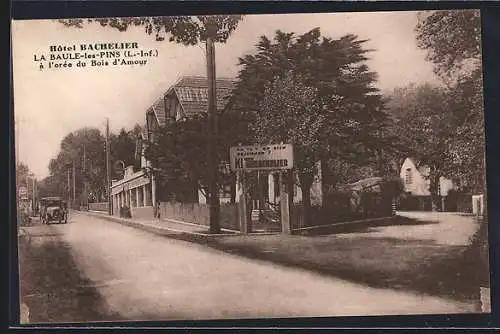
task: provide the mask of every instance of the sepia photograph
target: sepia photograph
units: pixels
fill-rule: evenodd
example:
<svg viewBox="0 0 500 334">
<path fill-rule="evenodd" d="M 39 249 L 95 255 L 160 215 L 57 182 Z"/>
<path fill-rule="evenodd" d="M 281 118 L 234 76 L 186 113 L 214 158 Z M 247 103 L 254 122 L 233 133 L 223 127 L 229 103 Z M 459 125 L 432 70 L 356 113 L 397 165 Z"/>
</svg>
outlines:
<svg viewBox="0 0 500 334">
<path fill-rule="evenodd" d="M 11 20 L 12 49 L 20 322 L 24 325 L 131 321 L 239 319 L 491 313 L 485 157 L 481 18 L 479 10 L 435 10 L 326 13 L 129 17 Z"/>
</svg>

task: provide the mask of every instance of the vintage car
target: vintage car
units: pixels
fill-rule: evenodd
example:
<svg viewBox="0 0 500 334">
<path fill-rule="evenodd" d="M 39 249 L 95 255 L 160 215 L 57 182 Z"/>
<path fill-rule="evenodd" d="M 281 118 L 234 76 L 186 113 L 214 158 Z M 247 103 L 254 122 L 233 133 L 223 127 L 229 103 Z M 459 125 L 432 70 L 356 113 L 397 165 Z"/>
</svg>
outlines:
<svg viewBox="0 0 500 334">
<path fill-rule="evenodd" d="M 58 221 L 58 223 L 63 223 L 61 222 L 67 223 L 68 213 L 66 202 L 59 197 L 48 197 L 40 199 L 40 205 L 41 209 L 39 214 L 43 224 L 47 224 L 51 221 Z"/>
</svg>

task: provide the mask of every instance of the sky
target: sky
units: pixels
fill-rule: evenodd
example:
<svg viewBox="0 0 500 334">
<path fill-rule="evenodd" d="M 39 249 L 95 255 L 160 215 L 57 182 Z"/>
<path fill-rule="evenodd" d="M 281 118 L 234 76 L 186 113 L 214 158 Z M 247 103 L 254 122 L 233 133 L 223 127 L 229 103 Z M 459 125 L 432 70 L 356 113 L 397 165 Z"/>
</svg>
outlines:
<svg viewBox="0 0 500 334">
<path fill-rule="evenodd" d="M 108 116 L 111 132 L 117 132 L 121 127 L 130 128 L 137 123 L 144 124 L 146 109 L 182 75 L 206 75 L 204 45 L 188 47 L 166 41 L 157 43 L 154 37 L 144 33 L 144 28 L 135 27 L 123 32 L 93 24 L 86 24 L 82 29 L 66 27 L 53 20 L 31 20 L 27 21 L 13 21 L 12 27 L 13 75 L 17 146 L 19 161 L 26 163 L 39 179 L 49 175 L 48 166 L 50 159 L 57 155 L 62 138 L 67 134 L 84 126 L 97 127 L 104 132 L 106 120 Z M 364 47 L 375 50 L 369 54 L 368 67 L 380 75 L 376 86 L 384 91 L 412 83 L 439 82 L 432 70 L 432 64 L 425 60 L 426 51 L 417 48 L 414 28 L 417 22 L 417 12 L 368 12 L 356 13 L 254 15 L 245 16 L 226 44 L 216 44 L 216 69 L 218 77 L 235 77 L 238 72 L 238 58 L 245 54 L 254 52 L 254 47 L 261 35 L 272 37 L 276 30 L 301 34 L 319 26 L 322 35 L 335 38 L 351 33 L 368 40 Z M 153 49 L 158 51 L 158 57 L 150 59 L 145 66 L 93 67 L 40 70 L 34 55 L 48 54 L 50 45 L 66 45 L 108 42 L 137 42 L 141 50 Z"/>
</svg>

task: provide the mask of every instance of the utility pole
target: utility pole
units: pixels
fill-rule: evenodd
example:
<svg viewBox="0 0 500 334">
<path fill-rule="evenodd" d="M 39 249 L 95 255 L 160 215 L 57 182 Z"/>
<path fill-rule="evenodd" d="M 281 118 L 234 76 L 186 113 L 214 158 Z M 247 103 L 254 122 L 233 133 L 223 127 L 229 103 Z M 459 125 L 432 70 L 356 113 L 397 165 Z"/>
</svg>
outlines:
<svg viewBox="0 0 500 334">
<path fill-rule="evenodd" d="M 112 216 L 112 207 L 111 186 L 111 179 L 110 158 L 110 153 L 109 132 L 109 118 L 107 118 L 106 121 L 106 167 L 107 179 L 106 186 L 107 190 L 108 206 L 108 214 Z"/>
<path fill-rule="evenodd" d="M 84 199 L 83 197 L 84 202 L 83 205 L 85 205 L 85 208 L 88 208 L 88 203 L 87 184 L 87 179 L 86 160 L 86 144 L 84 144 L 83 147 L 83 171 L 83 185 L 84 191 L 83 189 Z"/>
<path fill-rule="evenodd" d="M 213 37 L 216 35 L 216 28 L 214 24 L 208 23 L 207 28 L 208 36 L 206 42 L 207 77 L 208 81 L 208 158 L 209 188 L 208 195 L 209 193 L 210 223 L 210 233 L 220 233 L 219 212 L 219 199 L 217 178 L 218 169 L 216 165 L 217 159 L 217 137 L 218 133 L 217 129 L 216 90 L 215 50 Z"/>
<path fill-rule="evenodd" d="M 73 186 L 73 205 L 76 199 L 76 175 L 75 177 L 76 171 L 75 166 L 74 161 L 72 166 Z"/>
<path fill-rule="evenodd" d="M 70 172 L 70 168 L 68 168 L 67 171 L 67 189 L 68 201 L 70 201 L 71 197 L 71 189 Z"/>
<path fill-rule="evenodd" d="M 36 204 L 35 199 L 35 175 L 33 174 L 31 175 L 32 181 L 32 211 L 34 214 L 35 210 L 35 202 Z"/>
</svg>

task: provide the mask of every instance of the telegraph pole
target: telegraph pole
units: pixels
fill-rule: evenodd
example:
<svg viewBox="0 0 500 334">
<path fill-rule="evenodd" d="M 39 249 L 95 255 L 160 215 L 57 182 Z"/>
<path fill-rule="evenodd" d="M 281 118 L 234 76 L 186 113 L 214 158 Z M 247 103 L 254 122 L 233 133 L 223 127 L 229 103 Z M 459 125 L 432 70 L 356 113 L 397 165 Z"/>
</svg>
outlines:
<svg viewBox="0 0 500 334">
<path fill-rule="evenodd" d="M 108 214 L 112 216 L 112 207 L 111 186 L 111 179 L 110 158 L 110 153 L 109 132 L 109 118 L 107 118 L 106 121 L 106 164 L 107 180 L 106 185 L 107 189 L 108 207 Z"/>
<path fill-rule="evenodd" d="M 75 166 L 74 161 L 72 167 L 73 184 L 73 205 L 76 199 L 76 175 L 75 177 L 76 171 Z"/>
<path fill-rule="evenodd" d="M 35 202 L 36 204 L 35 199 L 35 175 L 33 174 L 31 175 L 32 179 L 32 208 L 33 214 L 35 211 Z"/>
<path fill-rule="evenodd" d="M 213 37 L 216 36 L 215 24 L 207 24 L 208 36 L 206 42 L 206 50 L 208 89 L 208 153 L 209 193 L 210 223 L 210 233 L 220 233 L 219 212 L 219 199 L 217 178 L 218 169 L 216 165 L 217 159 L 217 137 L 218 133 L 217 129 L 216 104 L 216 81 L 215 58 L 215 50 Z"/>
<path fill-rule="evenodd" d="M 71 200 L 71 189 L 70 172 L 70 168 L 68 168 L 67 171 L 67 188 L 68 194 L 67 192 L 68 197 L 68 201 Z"/>
<path fill-rule="evenodd" d="M 84 143 L 83 150 L 83 185 L 84 191 L 83 189 L 84 195 L 84 204 L 87 209 L 88 207 L 88 203 L 87 184 L 87 180 L 86 161 L 86 146 Z"/>
</svg>

